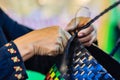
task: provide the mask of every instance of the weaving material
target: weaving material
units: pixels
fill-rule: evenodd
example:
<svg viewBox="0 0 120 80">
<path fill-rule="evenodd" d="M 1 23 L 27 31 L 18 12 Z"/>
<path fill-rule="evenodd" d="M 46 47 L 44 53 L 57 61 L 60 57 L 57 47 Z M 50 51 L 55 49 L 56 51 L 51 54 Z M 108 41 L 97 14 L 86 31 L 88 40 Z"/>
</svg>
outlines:
<svg viewBox="0 0 120 80">
<path fill-rule="evenodd" d="M 68 61 L 67 62 L 66 64 L 68 65 L 64 66 L 65 67 L 67 66 L 66 72 L 67 70 L 67 72 L 61 74 L 61 71 L 58 69 L 56 65 L 53 66 L 49 72 L 46 77 L 46 80 L 102 80 L 100 79 L 105 80 L 114 80 L 114 79 L 101 64 L 100 65 L 97 61 L 90 53 L 82 44 L 81 46 L 81 44 L 77 39 L 75 40 L 73 40 L 69 48 L 69 52 L 68 50 L 69 56 L 66 57 Z"/>
</svg>

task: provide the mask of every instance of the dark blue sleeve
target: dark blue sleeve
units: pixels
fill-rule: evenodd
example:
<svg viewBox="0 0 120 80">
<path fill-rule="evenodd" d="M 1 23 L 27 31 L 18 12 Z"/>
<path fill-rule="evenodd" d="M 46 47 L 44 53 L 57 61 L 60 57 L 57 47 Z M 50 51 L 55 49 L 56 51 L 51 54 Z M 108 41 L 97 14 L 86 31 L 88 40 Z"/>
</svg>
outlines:
<svg viewBox="0 0 120 80">
<path fill-rule="evenodd" d="M 17 23 L 17 22 L 14 21 L 8 16 L 0 9 L 0 25 L 2 28 L 4 32 L 8 39 L 8 40 L 12 41 L 11 40 L 17 39 L 16 38 L 21 36 L 33 30 L 29 28 L 27 28 L 27 27 Z"/>
<path fill-rule="evenodd" d="M 26 70 L 22 59 L 18 50 L 16 46 L 13 42 L 9 42 L 11 43 L 8 43 L 4 46 L 0 48 L 0 80 L 25 80 L 27 77 Z"/>
</svg>

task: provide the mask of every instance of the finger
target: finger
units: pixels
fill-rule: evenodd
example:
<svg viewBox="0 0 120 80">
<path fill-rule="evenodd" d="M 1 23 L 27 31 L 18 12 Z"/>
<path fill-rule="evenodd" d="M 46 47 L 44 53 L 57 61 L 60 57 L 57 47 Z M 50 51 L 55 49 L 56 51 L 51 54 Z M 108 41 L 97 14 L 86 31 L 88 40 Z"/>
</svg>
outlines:
<svg viewBox="0 0 120 80">
<path fill-rule="evenodd" d="M 93 26 L 91 26 L 78 32 L 78 37 L 86 36 L 93 32 L 94 30 Z"/>
<path fill-rule="evenodd" d="M 54 47 L 52 47 L 46 55 L 49 56 L 55 56 L 59 54 L 59 51 L 60 45 L 56 45 L 55 43 Z"/>
<path fill-rule="evenodd" d="M 66 44 L 67 43 L 66 34 L 65 36 L 65 31 L 64 30 L 60 28 L 58 33 L 59 33 L 56 45 L 58 50 L 57 51 L 59 50 L 58 54 L 59 52 L 59 54 L 63 52 Z"/>
<path fill-rule="evenodd" d="M 83 43 L 84 46 L 88 46 L 88 47 L 96 40 L 94 36 L 90 41 Z"/>
<path fill-rule="evenodd" d="M 66 37 L 67 41 L 70 39 L 71 35 L 66 31 L 64 31 L 65 39 Z"/>
<path fill-rule="evenodd" d="M 68 32 L 62 29 L 60 30 L 61 34 L 60 32 L 61 37 L 62 41 L 61 39 L 62 46 L 60 50 L 60 51 L 62 54 L 66 46 L 68 41 L 71 36 Z"/>
<path fill-rule="evenodd" d="M 68 41 L 71 36 L 68 32 L 62 29 L 61 32 L 61 34 L 63 46 L 65 48 Z"/>
<path fill-rule="evenodd" d="M 55 49 L 52 53 L 54 54 L 51 56 L 55 56 L 59 54 L 60 54 L 60 45 L 55 45 Z"/>
<path fill-rule="evenodd" d="M 80 38 L 79 37 L 79 41 L 83 43 L 88 42 L 92 39 L 93 35 L 91 34 L 88 35 L 84 37 Z"/>
<path fill-rule="evenodd" d="M 72 19 L 70 23 L 69 23 L 65 29 L 66 30 L 69 32 L 70 32 L 77 29 L 78 28 L 79 28 L 86 24 L 90 19 L 89 17 L 77 17 L 73 19 Z"/>
<path fill-rule="evenodd" d="M 96 41 L 97 39 L 97 34 L 95 30 L 92 34 L 93 35 L 94 35 L 90 41 L 90 43 L 92 43 Z"/>
<path fill-rule="evenodd" d="M 47 56 L 53 56 L 53 54 L 49 54 L 51 53 L 47 54 Z"/>
<path fill-rule="evenodd" d="M 97 38 L 95 31 L 91 33 L 92 37 L 91 39 L 85 42 L 83 42 L 83 45 L 88 46 L 90 46 L 95 40 L 96 42 L 96 36 Z"/>
<path fill-rule="evenodd" d="M 88 47 L 92 44 L 89 42 L 83 43 L 84 46 L 88 46 Z"/>
<path fill-rule="evenodd" d="M 66 42 L 66 37 L 64 32 L 63 29 L 60 28 L 59 31 L 59 37 L 61 38 L 61 42 L 58 42 L 62 45 L 61 48 L 63 48 L 64 47 L 67 41 Z"/>
<path fill-rule="evenodd" d="M 63 42 L 62 37 L 59 37 L 57 40 L 56 46 L 57 54 L 61 53 L 62 51 L 63 53 L 63 49 L 64 51 L 62 40 Z"/>
</svg>

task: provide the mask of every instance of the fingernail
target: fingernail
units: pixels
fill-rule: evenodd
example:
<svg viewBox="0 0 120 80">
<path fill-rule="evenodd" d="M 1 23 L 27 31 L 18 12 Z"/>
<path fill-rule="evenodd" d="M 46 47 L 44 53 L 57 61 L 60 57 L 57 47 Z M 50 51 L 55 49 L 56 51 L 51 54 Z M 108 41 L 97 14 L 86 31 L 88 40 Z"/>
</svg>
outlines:
<svg viewBox="0 0 120 80">
<path fill-rule="evenodd" d="M 78 36 L 81 37 L 84 35 L 82 33 L 78 33 Z"/>
</svg>

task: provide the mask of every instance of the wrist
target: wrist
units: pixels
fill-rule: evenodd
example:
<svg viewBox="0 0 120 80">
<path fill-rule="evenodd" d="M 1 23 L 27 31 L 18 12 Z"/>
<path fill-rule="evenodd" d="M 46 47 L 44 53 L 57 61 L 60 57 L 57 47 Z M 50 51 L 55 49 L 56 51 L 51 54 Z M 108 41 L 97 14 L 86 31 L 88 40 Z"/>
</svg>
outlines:
<svg viewBox="0 0 120 80">
<path fill-rule="evenodd" d="M 22 40 L 19 38 L 13 41 L 17 47 L 19 51 L 22 58 L 23 58 L 23 62 L 24 61 L 28 59 L 33 56 L 32 51 L 33 47 L 32 49 L 32 45 L 28 44 L 27 43 L 27 42 Z"/>
</svg>

